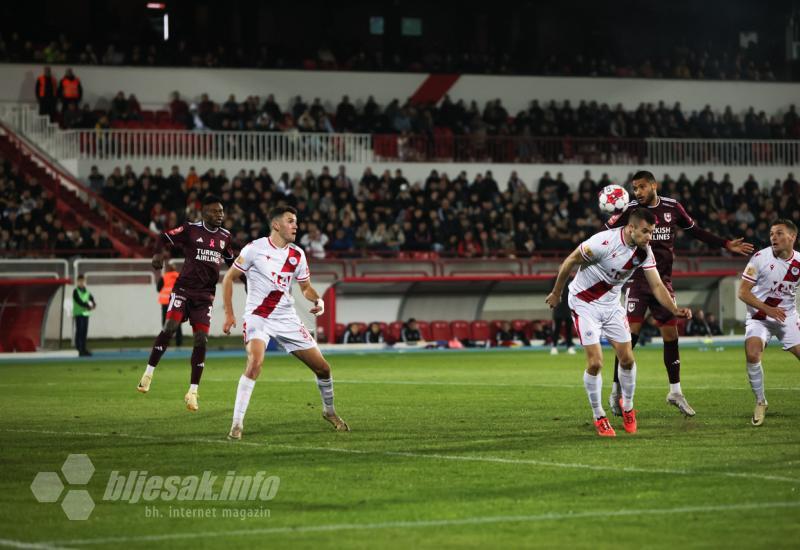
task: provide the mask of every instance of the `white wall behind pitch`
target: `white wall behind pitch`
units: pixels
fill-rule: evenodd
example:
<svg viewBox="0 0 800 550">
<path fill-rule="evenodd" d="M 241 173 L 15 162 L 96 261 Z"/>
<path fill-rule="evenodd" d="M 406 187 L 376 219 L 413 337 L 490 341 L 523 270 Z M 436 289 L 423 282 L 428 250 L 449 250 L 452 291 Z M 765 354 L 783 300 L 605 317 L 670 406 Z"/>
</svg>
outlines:
<svg viewBox="0 0 800 550">
<path fill-rule="evenodd" d="M 72 66 L 83 84 L 85 100 L 94 106 L 100 101 L 110 101 L 118 91 L 135 94 L 144 108 L 164 108 L 169 100 L 169 94 L 176 90 L 193 102 L 205 91 L 214 101 L 223 102 L 233 93 L 239 101 L 249 95 L 257 95 L 263 98 L 272 92 L 281 105 L 288 106 L 290 99 L 299 94 L 308 100 L 318 97 L 334 107 L 346 93 L 354 102 L 372 95 L 383 105 L 396 98 L 402 102 L 416 90 L 429 75 L 422 73 L 385 73 L 235 69 L 159 68 Z M 568 99 L 575 104 L 582 100 L 595 100 L 613 105 L 621 102 L 626 109 L 634 109 L 642 102 L 681 102 L 684 111 L 700 110 L 707 104 L 720 110 L 729 105 L 736 112 L 742 112 L 751 106 L 771 114 L 782 112 L 800 97 L 800 83 L 746 82 L 650 79 L 463 75 L 451 89 L 450 94 L 454 99 L 477 100 L 482 110 L 486 101 L 500 98 L 511 114 L 527 107 L 532 98 L 544 101 Z M 41 65 L 0 64 L 0 102 L 34 102 L 34 83 L 41 71 Z M 67 66 L 55 66 L 52 71 L 60 79 Z"/>
</svg>

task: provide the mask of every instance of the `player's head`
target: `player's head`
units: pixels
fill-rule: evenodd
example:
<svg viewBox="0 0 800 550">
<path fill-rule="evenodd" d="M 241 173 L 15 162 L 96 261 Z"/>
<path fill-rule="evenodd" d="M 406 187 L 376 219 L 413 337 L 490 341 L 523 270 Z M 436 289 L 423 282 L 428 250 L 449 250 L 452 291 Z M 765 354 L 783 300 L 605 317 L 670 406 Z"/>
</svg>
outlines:
<svg viewBox="0 0 800 550">
<path fill-rule="evenodd" d="M 774 253 L 778 254 L 782 252 L 787 252 L 793 249 L 796 241 L 798 229 L 796 224 L 792 221 L 788 219 L 777 219 L 770 225 L 770 243 Z"/>
<path fill-rule="evenodd" d="M 657 182 L 652 172 L 648 171 L 637 171 L 632 178 L 632 189 L 637 201 L 643 205 L 650 205 L 656 201 L 657 193 Z"/>
<path fill-rule="evenodd" d="M 85 277 L 83 274 L 79 274 L 76 279 L 76 285 L 82 289 L 85 285 Z"/>
<path fill-rule="evenodd" d="M 294 242 L 297 230 L 297 210 L 289 206 L 279 206 L 272 209 L 268 214 L 270 224 L 271 232 L 280 236 L 286 242 Z"/>
<path fill-rule="evenodd" d="M 649 210 L 645 208 L 636 208 L 630 213 L 628 223 L 629 233 L 634 243 L 638 246 L 643 248 L 648 245 L 652 237 L 654 228 L 656 221 L 655 215 Z"/>
<path fill-rule="evenodd" d="M 202 219 L 205 224 L 215 228 L 221 227 L 224 221 L 224 209 L 220 198 L 214 195 L 206 195 L 202 202 Z"/>
</svg>

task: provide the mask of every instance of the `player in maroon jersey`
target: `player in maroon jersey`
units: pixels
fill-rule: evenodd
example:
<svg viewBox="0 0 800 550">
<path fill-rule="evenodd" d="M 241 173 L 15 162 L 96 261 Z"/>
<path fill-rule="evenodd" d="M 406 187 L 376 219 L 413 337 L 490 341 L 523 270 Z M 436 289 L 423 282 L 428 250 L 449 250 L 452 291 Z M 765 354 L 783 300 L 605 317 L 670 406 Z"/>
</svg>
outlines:
<svg viewBox="0 0 800 550">
<path fill-rule="evenodd" d="M 157 270 L 162 269 L 164 248 L 182 248 L 185 259 L 182 269 L 171 294 L 164 326 L 156 339 L 144 374 L 138 386 L 138 391 L 144 393 L 149 391 L 154 370 L 166 350 L 173 335 L 181 324 L 188 319 L 194 331 L 194 346 L 192 351 L 190 388 L 184 399 L 189 411 L 198 410 L 198 387 L 203 370 L 214 298 L 221 265 L 224 261 L 230 265 L 236 257 L 235 247 L 229 232 L 222 227 L 224 220 L 224 208 L 217 196 L 207 196 L 202 203 L 202 222 L 188 222 L 161 234 L 152 261 L 152 267 Z"/>
<path fill-rule="evenodd" d="M 727 240 L 700 228 L 677 200 L 657 195 L 658 182 L 650 171 L 639 171 L 632 177 L 632 188 L 636 199 L 630 202 L 623 212 L 615 215 L 605 224 L 608 229 L 621 227 L 627 224 L 629 214 L 637 207 L 648 207 L 656 216 L 656 223 L 652 239 L 650 243 L 656 260 L 657 269 L 665 285 L 674 297 L 671 281 L 674 257 L 674 245 L 676 229 L 681 228 L 689 235 L 714 247 L 720 247 L 741 255 L 751 255 L 755 247 L 741 239 Z M 664 344 L 664 362 L 668 376 L 670 388 L 666 402 L 675 406 L 686 416 L 694 416 L 695 412 L 684 397 L 680 384 L 680 360 L 678 342 L 677 320 L 671 312 L 658 303 L 644 277 L 641 269 L 631 278 L 626 290 L 626 309 L 632 337 L 632 345 L 636 345 L 641 327 L 648 309 L 658 324 Z M 614 381 L 609 405 L 616 416 L 622 415 L 619 405 L 620 391 L 618 375 L 618 364 L 615 360 Z"/>
</svg>

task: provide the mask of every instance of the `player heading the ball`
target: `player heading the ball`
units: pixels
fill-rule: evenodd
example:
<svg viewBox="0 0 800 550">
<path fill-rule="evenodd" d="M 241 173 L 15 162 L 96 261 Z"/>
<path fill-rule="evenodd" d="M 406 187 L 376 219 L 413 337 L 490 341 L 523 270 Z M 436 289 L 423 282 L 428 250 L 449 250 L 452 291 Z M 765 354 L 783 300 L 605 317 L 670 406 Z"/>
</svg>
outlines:
<svg viewBox="0 0 800 550">
<path fill-rule="evenodd" d="M 691 309 L 677 307 L 659 276 L 650 243 L 655 225 L 655 216 L 649 210 L 641 208 L 630 211 L 627 224 L 622 228 L 599 232 L 579 245 L 561 264 L 554 288 L 545 301 L 552 309 L 559 303 L 563 287 L 574 267 L 578 266 L 578 272 L 569 287 L 569 304 L 577 333 L 586 355 L 587 365 L 583 378 L 585 388 L 594 417 L 594 423 L 599 436 L 614 437 L 616 433 L 607 418 L 601 403 L 602 387 L 601 371 L 603 361 L 600 339 L 605 336 L 613 347 L 620 366 L 619 376 L 622 393 L 620 401 L 625 431 L 632 434 L 637 431 L 636 412 L 633 407 L 636 379 L 636 365 L 632 349 L 630 331 L 624 309 L 620 303 L 620 290 L 627 280 L 640 268 L 644 271 L 646 279 L 659 303 L 674 316 L 691 318 Z"/>
</svg>

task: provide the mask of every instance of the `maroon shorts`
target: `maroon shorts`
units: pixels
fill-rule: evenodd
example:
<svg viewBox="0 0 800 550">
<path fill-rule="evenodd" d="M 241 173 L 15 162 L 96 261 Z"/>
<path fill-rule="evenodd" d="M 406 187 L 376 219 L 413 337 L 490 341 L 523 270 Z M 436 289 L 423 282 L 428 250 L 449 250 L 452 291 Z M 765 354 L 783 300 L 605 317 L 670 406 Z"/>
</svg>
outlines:
<svg viewBox="0 0 800 550">
<path fill-rule="evenodd" d="M 181 288 L 176 288 L 170 295 L 166 318 L 183 323 L 188 319 L 195 331 L 202 331 L 208 333 L 210 325 L 213 307 L 214 295 L 207 292 L 197 291 L 193 291 Z"/>
<path fill-rule="evenodd" d="M 630 323 L 642 323 L 645 319 L 648 308 L 659 326 L 673 326 L 677 324 L 677 320 L 672 313 L 658 302 L 646 280 L 644 281 L 634 281 L 629 284 L 625 291 L 626 304 L 625 304 L 628 321 Z M 665 286 L 674 300 L 674 291 L 670 281 L 663 281 Z"/>
</svg>

